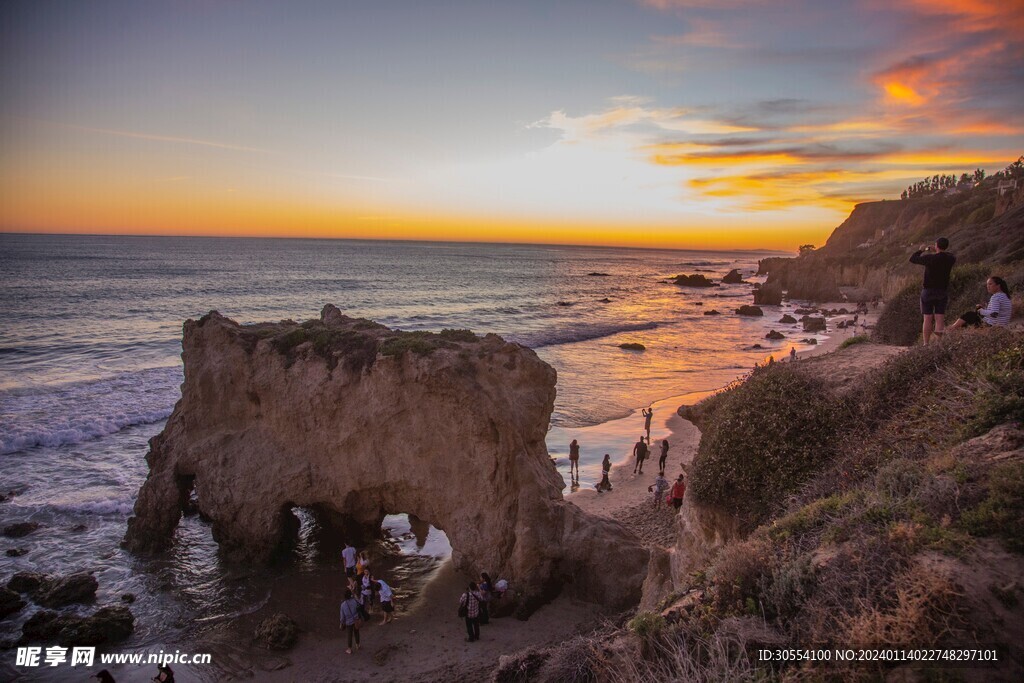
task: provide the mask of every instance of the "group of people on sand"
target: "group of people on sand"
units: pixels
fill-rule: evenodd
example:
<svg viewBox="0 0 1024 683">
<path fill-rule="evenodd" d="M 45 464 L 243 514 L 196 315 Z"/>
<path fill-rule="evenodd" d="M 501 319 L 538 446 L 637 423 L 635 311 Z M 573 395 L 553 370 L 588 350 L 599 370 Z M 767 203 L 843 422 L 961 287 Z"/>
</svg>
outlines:
<svg viewBox="0 0 1024 683">
<path fill-rule="evenodd" d="M 358 552 L 351 543 L 346 541 L 342 554 L 347 583 L 340 609 L 340 627 L 347 632 L 347 647 L 344 653 L 349 654 L 360 648 L 360 631 L 363 624 L 369 622 L 374 603 L 378 603 L 383 616 L 380 626 L 390 623 L 394 620 L 394 589 L 380 577 L 376 577 L 371 573 L 369 553 L 365 549 Z"/>
<path fill-rule="evenodd" d="M 464 619 L 467 635 L 466 642 L 477 642 L 480 638 L 480 626 L 488 624 L 490 620 L 491 605 L 501 601 L 508 588 L 508 582 L 500 578 L 495 584 L 487 572 L 482 572 L 479 577 L 479 581 L 469 582 L 467 589 L 460 597 L 458 612 L 458 616 Z"/>
<path fill-rule="evenodd" d="M 660 450 L 658 465 L 658 474 L 653 484 L 647 490 L 654 494 L 654 504 L 657 508 L 663 503 L 671 503 L 677 511 L 681 507 L 685 490 L 685 475 L 680 473 L 676 481 L 670 484 L 665 477 L 665 471 L 670 445 L 668 439 L 662 439 L 659 446 Z M 641 409 L 644 420 L 644 434 L 641 434 L 633 448 L 632 454 L 635 460 L 634 474 L 643 474 L 643 466 L 651 453 L 651 424 L 653 416 L 653 407 Z M 612 465 L 610 454 L 605 453 L 602 463 L 602 479 L 595 487 L 599 494 L 613 489 L 609 477 Z M 570 472 L 574 483 L 578 482 L 578 465 L 580 445 L 574 438 L 569 446 L 570 460 Z"/>
<path fill-rule="evenodd" d="M 932 338 L 941 339 L 945 332 L 945 316 L 949 298 L 949 280 L 957 258 L 949 251 L 950 243 L 947 238 L 941 237 L 935 241 L 933 253 L 931 245 L 924 245 L 910 257 L 910 262 L 924 267 L 923 287 L 920 297 L 920 309 L 923 317 L 922 328 L 922 339 L 924 344 L 928 344 Z M 988 303 L 977 303 L 974 310 L 964 313 L 949 329 L 955 329 L 967 326 L 979 327 L 1008 325 L 1012 314 L 1012 306 L 1009 289 L 1005 279 L 993 274 L 986 279 L 986 288 L 990 297 Z"/>
</svg>

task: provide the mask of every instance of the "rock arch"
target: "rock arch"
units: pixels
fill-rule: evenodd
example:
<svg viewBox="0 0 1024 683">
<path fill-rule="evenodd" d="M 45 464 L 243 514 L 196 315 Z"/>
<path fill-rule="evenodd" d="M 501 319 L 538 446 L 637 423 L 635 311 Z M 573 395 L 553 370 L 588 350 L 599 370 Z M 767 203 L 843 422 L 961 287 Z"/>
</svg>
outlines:
<svg viewBox="0 0 1024 683">
<path fill-rule="evenodd" d="M 319 320 L 242 326 L 214 312 L 184 324 L 182 396 L 162 432 L 151 440 L 147 461 L 151 470 L 139 493 L 125 539 L 125 546 L 136 552 L 156 551 L 168 545 L 194 484 L 200 512 L 211 520 L 214 537 L 227 560 L 266 561 L 294 529 L 290 506 L 313 508 L 354 533 L 376 534 L 386 513 L 409 512 L 434 524 L 448 535 L 458 569 L 506 577 L 521 589 L 527 613 L 568 586 L 575 595 L 621 609 L 637 603 L 649 556 L 632 534 L 614 521 L 589 515 L 561 497 L 564 482 L 547 455 L 545 437 L 555 396 L 555 371 L 528 349 L 491 335 L 481 338 L 462 330 L 437 334 L 396 332 L 372 322 L 348 318 L 328 304 Z"/>
</svg>

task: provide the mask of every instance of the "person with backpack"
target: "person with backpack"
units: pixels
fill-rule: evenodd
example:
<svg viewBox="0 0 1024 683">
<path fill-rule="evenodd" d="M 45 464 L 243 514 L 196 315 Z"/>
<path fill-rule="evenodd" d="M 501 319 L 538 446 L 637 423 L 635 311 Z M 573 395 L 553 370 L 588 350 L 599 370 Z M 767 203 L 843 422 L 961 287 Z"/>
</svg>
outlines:
<svg viewBox="0 0 1024 683">
<path fill-rule="evenodd" d="M 348 654 L 352 654 L 354 645 L 355 649 L 359 649 L 360 645 L 360 636 L 359 632 L 362 620 L 360 612 L 361 607 L 350 589 L 345 589 L 344 599 L 340 607 L 340 628 L 345 629 L 347 633 L 347 642 L 348 646 L 344 653 Z"/>
<path fill-rule="evenodd" d="M 480 637 L 479 620 L 481 599 L 478 590 L 478 585 L 474 582 L 469 582 L 467 591 L 463 593 L 460 599 L 460 604 L 458 612 L 459 616 L 464 617 L 467 633 L 466 642 L 474 642 L 478 641 Z"/>
</svg>

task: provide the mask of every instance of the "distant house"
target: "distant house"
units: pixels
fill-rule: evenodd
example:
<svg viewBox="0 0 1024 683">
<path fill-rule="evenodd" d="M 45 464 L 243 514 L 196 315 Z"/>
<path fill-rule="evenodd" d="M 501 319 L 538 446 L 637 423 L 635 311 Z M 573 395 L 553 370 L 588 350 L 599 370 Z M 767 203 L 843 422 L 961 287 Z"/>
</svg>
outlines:
<svg viewBox="0 0 1024 683">
<path fill-rule="evenodd" d="M 997 190 L 1000 195 L 1004 194 L 1007 191 L 1011 191 L 1016 190 L 1017 186 L 1017 179 L 1007 179 L 1005 180 L 1001 180 L 997 186 Z"/>
</svg>

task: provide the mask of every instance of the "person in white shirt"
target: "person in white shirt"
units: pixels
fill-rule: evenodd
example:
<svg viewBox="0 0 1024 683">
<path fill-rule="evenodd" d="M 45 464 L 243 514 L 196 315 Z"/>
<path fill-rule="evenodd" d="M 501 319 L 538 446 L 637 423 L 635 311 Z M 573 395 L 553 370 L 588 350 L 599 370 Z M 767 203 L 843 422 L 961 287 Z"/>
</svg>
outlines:
<svg viewBox="0 0 1024 683">
<path fill-rule="evenodd" d="M 394 620 L 393 595 L 393 590 L 383 579 L 378 579 L 376 583 L 381 606 L 384 616 L 381 626 Z"/>
<path fill-rule="evenodd" d="M 357 553 L 354 547 L 347 540 L 342 553 L 346 575 L 350 578 L 354 578 L 356 575 Z"/>
<path fill-rule="evenodd" d="M 951 329 L 955 329 L 968 325 L 976 327 L 986 326 L 1008 326 L 1012 313 L 1012 303 L 1009 297 L 1009 291 L 1007 283 L 1002 277 L 992 275 L 986 280 L 986 288 L 990 295 L 988 305 L 978 304 L 975 311 L 966 313 L 955 322 Z"/>
</svg>

